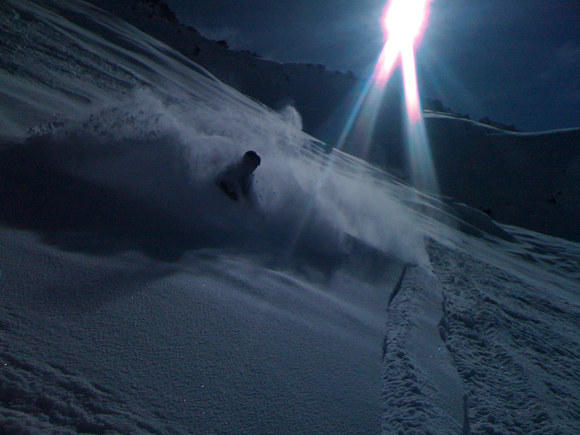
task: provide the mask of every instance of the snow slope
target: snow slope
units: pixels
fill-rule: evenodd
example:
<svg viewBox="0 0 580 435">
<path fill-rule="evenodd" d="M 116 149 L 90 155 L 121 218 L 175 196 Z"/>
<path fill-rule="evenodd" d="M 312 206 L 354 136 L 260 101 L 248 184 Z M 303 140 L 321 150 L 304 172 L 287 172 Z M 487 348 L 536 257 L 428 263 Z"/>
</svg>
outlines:
<svg viewBox="0 0 580 435">
<path fill-rule="evenodd" d="M 328 71 L 322 64 L 284 64 L 262 58 L 248 51 L 239 51 L 228 49 L 226 41 L 218 42 L 205 38 L 193 28 L 178 23 L 176 17 L 162 0 L 123 0 L 112 2 L 105 0 L 90 0 L 89 3 L 102 8 L 123 19 L 139 29 L 170 46 L 185 56 L 207 69 L 221 81 L 249 96 L 276 110 L 291 104 L 299 110 L 304 120 L 304 130 L 326 141 L 337 140 L 341 132 L 332 129 L 348 119 L 348 105 L 345 101 L 349 96 L 354 100 L 364 84 L 350 72 Z M 318 92 L 312 93 L 313 87 Z M 351 100 L 350 105 L 356 102 Z"/>
<path fill-rule="evenodd" d="M 300 131 L 299 117 L 289 109 L 280 115 L 230 89 L 193 62 L 122 21 L 81 1 L 17 0 L 0 3 L 1 54 L 0 189 L 0 423 L 3 433 L 291 433 L 475 433 L 576 433 L 580 415 L 579 330 L 580 245 L 494 222 L 485 214 L 454 201 L 424 196 L 391 176 L 337 150 L 326 154 L 324 145 Z M 260 206 L 230 202 L 213 185 L 213 176 L 248 149 L 255 149 L 263 157 L 254 182 Z"/>
<path fill-rule="evenodd" d="M 442 190 L 446 195 L 460 199 L 473 207 L 489 210 L 493 218 L 501 222 L 519 226 L 566 239 L 580 241 L 580 230 L 575 223 L 580 212 L 580 129 L 572 129 L 533 133 L 518 133 L 503 131 L 471 121 L 449 117 L 441 114 L 426 114 L 426 122 L 433 151 L 435 164 L 440 174 L 439 180 Z"/>
<path fill-rule="evenodd" d="M 493 218 L 497 221 L 580 242 L 580 229 L 575 223 L 580 212 L 580 128 L 546 132 L 526 133 L 505 132 L 491 126 L 441 113 L 426 113 L 427 131 L 434 153 L 435 164 L 440 174 L 440 186 L 443 194 L 492 213 Z M 272 108 L 279 109 L 291 103 L 300 111 L 304 130 L 332 146 L 336 144 L 365 84 L 353 75 L 326 70 L 323 65 L 283 64 L 262 59 L 248 52 L 233 51 L 214 41 L 208 40 L 191 28 L 180 24 L 163 1 L 123 0 L 114 2 L 91 0 L 92 4 L 102 7 L 170 46 L 208 70 L 225 83 Z M 402 177 L 408 176 L 402 97 L 399 89 L 403 84 L 392 83 L 387 88 L 369 148 L 361 144 L 361 137 L 368 136 L 368 132 L 354 130 L 342 145 L 342 150 L 365 159 Z M 498 177 L 497 172 L 509 172 Z"/>
</svg>

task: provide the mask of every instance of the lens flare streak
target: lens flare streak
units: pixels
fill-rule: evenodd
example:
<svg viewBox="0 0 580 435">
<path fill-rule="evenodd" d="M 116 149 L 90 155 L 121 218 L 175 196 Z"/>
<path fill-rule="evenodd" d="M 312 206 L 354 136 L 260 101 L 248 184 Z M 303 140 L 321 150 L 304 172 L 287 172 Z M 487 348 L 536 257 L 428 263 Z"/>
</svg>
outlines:
<svg viewBox="0 0 580 435">
<path fill-rule="evenodd" d="M 431 0 L 390 0 L 385 9 L 382 20 L 386 41 L 378 60 L 371 80 L 375 85 L 374 93 L 382 95 L 385 87 L 398 65 L 402 70 L 406 109 L 406 127 L 409 165 L 414 186 L 421 190 L 438 194 L 438 188 L 430 149 L 423 120 L 418 87 L 415 53 L 415 49 L 423 35 L 427 22 Z M 360 113 L 360 108 L 356 108 L 356 114 Z"/>
<path fill-rule="evenodd" d="M 430 149 L 423 120 L 418 89 L 415 55 L 415 48 L 425 28 L 430 4 L 432 0 L 390 0 L 385 9 L 383 20 L 386 41 L 371 78 L 363 89 L 351 113 L 335 146 L 338 149 L 342 149 L 347 139 L 358 126 L 363 126 L 364 138 L 359 141 L 365 157 L 368 152 L 380 108 L 385 87 L 396 68 L 400 65 L 403 75 L 406 110 L 406 125 L 409 166 L 414 186 L 419 190 L 432 193 L 439 193 Z M 331 169 L 332 163 L 322 175 L 310 201 L 306 206 L 302 218 L 298 223 L 294 236 L 290 243 L 290 250 L 294 249 L 317 200 Z"/>
<path fill-rule="evenodd" d="M 396 45 L 392 41 L 388 41 L 384 46 L 376 65 L 373 76 L 373 80 L 381 89 L 385 86 L 395 69 L 398 60 L 400 56 L 400 53 Z"/>
</svg>

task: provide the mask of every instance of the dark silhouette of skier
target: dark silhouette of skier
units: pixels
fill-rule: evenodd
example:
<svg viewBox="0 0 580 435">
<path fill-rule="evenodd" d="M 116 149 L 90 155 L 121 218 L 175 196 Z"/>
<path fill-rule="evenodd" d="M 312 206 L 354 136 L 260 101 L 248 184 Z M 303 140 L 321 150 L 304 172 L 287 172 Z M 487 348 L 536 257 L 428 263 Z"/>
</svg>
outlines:
<svg viewBox="0 0 580 435">
<path fill-rule="evenodd" d="M 227 167 L 216 179 L 216 185 L 232 200 L 237 201 L 242 196 L 251 204 L 256 204 L 256 199 L 252 188 L 253 178 L 253 174 L 261 162 L 260 156 L 254 151 L 247 151 L 240 161 Z"/>
</svg>

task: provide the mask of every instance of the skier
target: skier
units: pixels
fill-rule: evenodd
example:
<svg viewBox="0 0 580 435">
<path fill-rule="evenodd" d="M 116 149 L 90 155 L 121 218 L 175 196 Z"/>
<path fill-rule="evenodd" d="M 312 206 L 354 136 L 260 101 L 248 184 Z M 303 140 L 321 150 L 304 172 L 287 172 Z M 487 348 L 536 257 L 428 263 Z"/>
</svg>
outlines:
<svg viewBox="0 0 580 435">
<path fill-rule="evenodd" d="M 261 162 L 260 156 L 254 151 L 251 150 L 246 152 L 240 161 L 227 167 L 216 179 L 216 185 L 232 200 L 237 201 L 241 196 L 245 197 L 248 203 L 254 205 L 256 201 L 252 188 L 253 174 Z"/>
</svg>

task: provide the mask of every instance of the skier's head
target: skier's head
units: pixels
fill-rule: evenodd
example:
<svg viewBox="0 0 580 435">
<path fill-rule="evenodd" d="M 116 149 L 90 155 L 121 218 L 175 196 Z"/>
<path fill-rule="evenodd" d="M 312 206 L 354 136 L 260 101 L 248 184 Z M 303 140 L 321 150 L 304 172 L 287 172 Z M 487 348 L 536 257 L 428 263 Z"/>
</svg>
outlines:
<svg viewBox="0 0 580 435">
<path fill-rule="evenodd" d="M 252 172 L 260 165 L 261 161 L 261 159 L 259 155 L 254 151 L 247 151 L 244 155 L 242 160 L 245 167 Z"/>
</svg>

